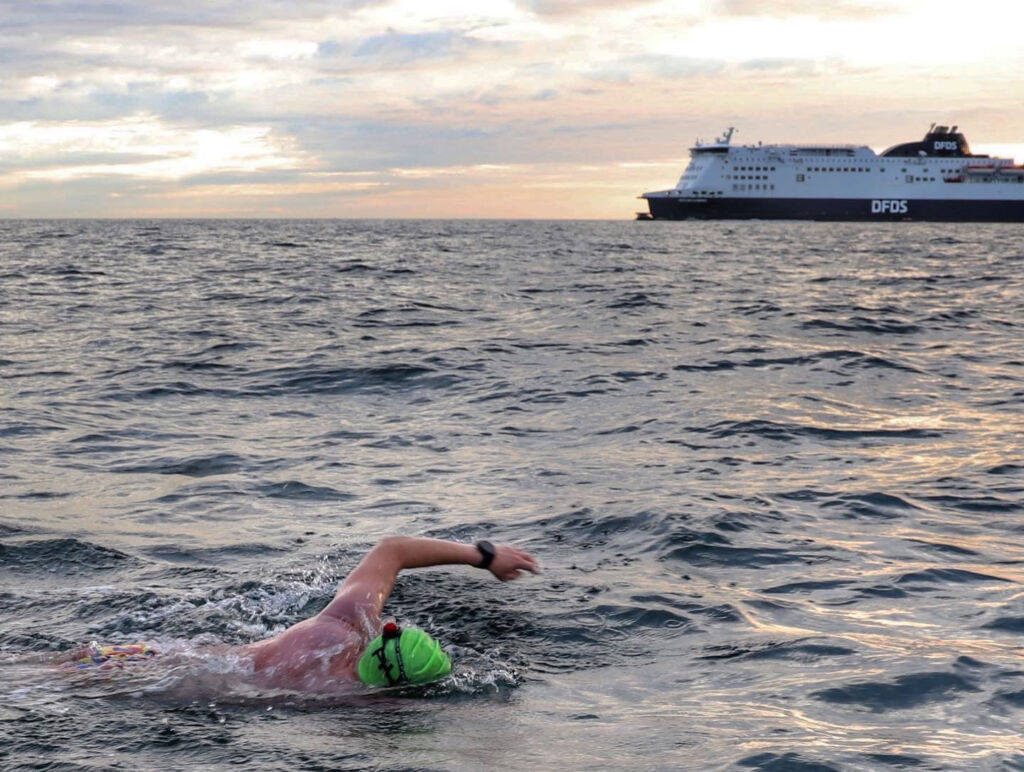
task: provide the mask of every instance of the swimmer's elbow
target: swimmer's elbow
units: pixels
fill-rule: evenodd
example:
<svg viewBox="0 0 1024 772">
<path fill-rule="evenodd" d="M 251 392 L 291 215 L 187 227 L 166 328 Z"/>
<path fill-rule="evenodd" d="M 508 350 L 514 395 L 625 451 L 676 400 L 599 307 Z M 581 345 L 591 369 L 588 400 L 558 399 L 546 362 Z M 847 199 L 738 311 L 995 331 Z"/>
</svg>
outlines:
<svg viewBox="0 0 1024 772">
<path fill-rule="evenodd" d="M 404 542 L 410 541 L 408 537 L 397 535 L 391 535 L 380 539 L 374 548 L 375 551 L 378 550 L 383 552 L 399 550 Z"/>
<path fill-rule="evenodd" d="M 408 548 L 408 537 L 398 536 L 386 536 L 378 542 L 367 555 L 367 560 L 376 566 L 393 568 L 396 572 L 404 567 L 405 559 Z"/>
<path fill-rule="evenodd" d="M 382 538 L 371 551 L 381 557 L 395 556 L 401 553 L 403 547 L 403 543 L 407 540 L 407 537 L 393 535 Z"/>
</svg>

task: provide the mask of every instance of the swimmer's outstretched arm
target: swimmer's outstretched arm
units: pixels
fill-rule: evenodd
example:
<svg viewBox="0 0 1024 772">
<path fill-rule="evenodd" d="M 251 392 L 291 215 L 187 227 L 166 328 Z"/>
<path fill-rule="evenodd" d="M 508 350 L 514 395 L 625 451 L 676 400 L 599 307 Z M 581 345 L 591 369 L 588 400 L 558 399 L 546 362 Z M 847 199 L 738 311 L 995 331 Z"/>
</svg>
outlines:
<svg viewBox="0 0 1024 772">
<path fill-rule="evenodd" d="M 336 596 L 321 614 L 351 621 L 367 620 L 378 623 L 383 606 L 392 592 L 398 573 L 404 569 L 444 565 L 465 565 L 480 566 L 484 556 L 475 545 L 420 537 L 392 536 L 384 539 L 375 546 L 343 582 Z M 514 547 L 501 545 L 495 547 L 495 556 L 487 569 L 500 581 L 519 579 L 525 571 L 537 573 L 540 565 L 532 555 Z"/>
</svg>

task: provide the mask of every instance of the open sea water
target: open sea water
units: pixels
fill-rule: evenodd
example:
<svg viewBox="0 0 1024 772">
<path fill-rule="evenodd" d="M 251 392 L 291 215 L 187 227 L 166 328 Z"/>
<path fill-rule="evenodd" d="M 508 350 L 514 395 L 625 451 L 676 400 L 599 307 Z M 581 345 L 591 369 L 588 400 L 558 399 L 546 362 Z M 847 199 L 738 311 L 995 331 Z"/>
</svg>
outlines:
<svg viewBox="0 0 1024 772">
<path fill-rule="evenodd" d="M 469 770 L 485 769 L 687 770 L 1023 770 L 1024 754 L 1024 231 L 1016 225 L 449 221 L 0 221 L 0 767 L 45 770 Z M 257 641 L 319 611 L 366 549 L 389 533 L 514 543 L 538 555 L 544 574 L 505 584 L 465 566 L 406 572 L 388 607 L 391 616 L 434 632 L 454 654 L 455 675 L 415 693 L 314 696 L 246 689 L 207 647 Z M 61 673 L 48 664 L 58 653 L 92 642 L 149 642 L 172 658 L 105 675 Z"/>
</svg>

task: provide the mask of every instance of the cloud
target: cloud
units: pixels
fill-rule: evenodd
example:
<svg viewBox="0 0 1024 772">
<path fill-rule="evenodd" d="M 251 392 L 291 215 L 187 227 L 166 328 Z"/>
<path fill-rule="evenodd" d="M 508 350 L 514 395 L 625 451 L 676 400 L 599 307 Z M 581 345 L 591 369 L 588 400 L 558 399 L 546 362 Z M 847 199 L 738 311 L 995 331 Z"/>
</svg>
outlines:
<svg viewBox="0 0 1024 772">
<path fill-rule="evenodd" d="M 743 70 L 759 72 L 785 72 L 806 75 L 813 75 L 819 71 L 819 63 L 812 59 L 808 59 L 781 57 L 766 57 L 744 61 L 738 66 Z"/>
<path fill-rule="evenodd" d="M 179 26 L 184 27 L 245 27 L 257 22 L 334 15 L 367 7 L 388 5 L 391 0 L 148 0 L 142 3 L 135 0 L 30 0 L 0 0 L 0 15 L 7 30 L 30 29 L 50 35 L 71 32 L 82 34 L 127 27 Z"/>
<path fill-rule="evenodd" d="M 656 0 L 516 0 L 516 5 L 521 8 L 538 16 L 547 17 L 562 17 L 597 12 L 605 10 L 623 10 L 633 6 L 649 5 Z"/>
<path fill-rule="evenodd" d="M 308 165 L 308 160 L 289 139 L 277 136 L 270 127 L 249 125 L 207 129 L 194 129 L 166 123 L 153 115 L 136 115 L 128 118 L 101 122 L 23 122 L 0 124 L 0 155 L 11 160 L 15 176 L 22 179 L 58 181 L 94 177 L 127 177 L 162 180 L 176 180 L 199 174 L 228 171 L 249 173 Z"/>
<path fill-rule="evenodd" d="M 419 33 L 399 33 L 390 29 L 384 34 L 372 36 L 363 41 L 352 54 L 356 57 L 370 57 L 392 61 L 410 62 L 415 60 L 436 58 L 450 56 L 457 45 L 465 45 L 470 42 L 467 37 L 453 30 L 443 30 Z"/>
<path fill-rule="evenodd" d="M 703 58 L 653 54 L 626 57 L 606 62 L 594 67 L 589 74 L 592 79 L 617 83 L 630 83 L 638 79 L 653 77 L 675 79 L 684 79 L 717 74 L 726 69 L 727 63 L 722 60 Z"/>
<path fill-rule="evenodd" d="M 712 7 L 712 14 L 719 16 L 746 17 L 770 17 L 781 18 L 793 16 L 810 16 L 826 19 L 867 19 L 895 13 L 899 11 L 892 3 L 865 2 L 861 0 L 832 0 L 826 3 L 819 0 L 717 0 Z"/>
</svg>

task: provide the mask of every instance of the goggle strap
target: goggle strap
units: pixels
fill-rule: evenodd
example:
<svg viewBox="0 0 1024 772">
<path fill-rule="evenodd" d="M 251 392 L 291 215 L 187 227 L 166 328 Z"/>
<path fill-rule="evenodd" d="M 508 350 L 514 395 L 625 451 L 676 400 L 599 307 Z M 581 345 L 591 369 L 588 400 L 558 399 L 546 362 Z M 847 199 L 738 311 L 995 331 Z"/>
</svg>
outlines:
<svg viewBox="0 0 1024 772">
<path fill-rule="evenodd" d="M 400 643 L 401 636 L 400 631 L 397 635 L 389 636 L 382 639 L 381 646 L 371 653 L 377 658 L 380 669 L 387 679 L 389 686 L 394 686 L 408 681 L 401 652 Z M 385 649 L 387 641 L 392 637 L 395 642 L 394 649 L 396 662 L 400 676 L 396 679 L 392 675 L 393 665 L 387 660 Z"/>
</svg>

